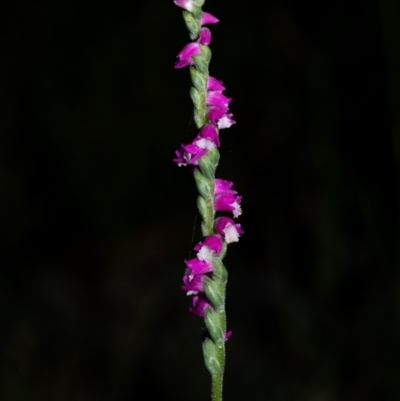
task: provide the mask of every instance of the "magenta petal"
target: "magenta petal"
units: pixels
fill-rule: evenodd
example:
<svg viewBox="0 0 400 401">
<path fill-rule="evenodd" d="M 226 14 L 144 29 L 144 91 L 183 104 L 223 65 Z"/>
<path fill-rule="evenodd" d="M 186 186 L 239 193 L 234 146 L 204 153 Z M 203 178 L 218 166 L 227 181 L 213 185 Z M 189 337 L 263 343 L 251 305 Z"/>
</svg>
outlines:
<svg viewBox="0 0 400 401">
<path fill-rule="evenodd" d="M 235 223 L 231 218 L 225 217 L 221 217 L 216 220 L 215 226 L 215 230 L 220 234 L 225 237 L 225 240 L 227 243 L 236 242 L 239 240 L 239 236 L 244 233 L 242 229 L 240 224 L 235 224 Z"/>
<path fill-rule="evenodd" d="M 185 263 L 187 267 L 190 272 L 190 274 L 195 275 L 204 274 L 212 271 L 213 267 L 211 263 L 207 261 L 200 260 L 197 258 L 193 258 L 193 259 L 186 261 L 185 259 Z"/>
<path fill-rule="evenodd" d="M 236 217 L 240 216 L 242 212 L 240 204 L 241 200 L 241 196 L 237 196 L 228 194 L 224 194 L 216 196 L 215 195 L 214 202 L 214 207 L 216 211 L 230 211 L 233 213 L 234 217 Z"/>
<path fill-rule="evenodd" d="M 201 21 L 201 25 L 211 24 L 218 23 L 219 21 L 217 18 L 209 13 L 203 11 Z"/>
<path fill-rule="evenodd" d="M 215 145 L 219 147 L 220 145 L 219 135 L 218 134 L 215 125 L 211 124 L 206 124 L 201 130 L 199 134 L 200 137 L 209 139 L 215 143 Z"/>
<path fill-rule="evenodd" d="M 185 60 L 181 60 L 176 63 L 174 67 L 176 69 L 182 68 L 192 64 L 191 59 L 190 61 L 187 59 L 183 59 Z"/>
<path fill-rule="evenodd" d="M 232 211 L 235 218 L 241 214 L 241 209 L 240 204 L 241 200 L 241 196 L 237 196 L 237 191 L 230 188 L 234 185 L 232 182 L 220 179 L 215 179 L 214 200 L 214 206 L 217 211 Z"/>
<path fill-rule="evenodd" d="M 232 331 L 229 331 L 225 333 L 224 340 L 226 341 L 231 337 L 232 333 Z"/>
<path fill-rule="evenodd" d="M 203 148 L 201 148 L 195 144 L 191 143 L 193 144 L 183 145 L 182 148 L 185 152 L 184 157 L 190 164 L 197 164 L 197 162 L 203 155 L 207 153 L 207 149 Z"/>
<path fill-rule="evenodd" d="M 192 144 L 182 145 L 180 149 L 176 151 L 177 158 L 174 159 L 174 162 L 178 163 L 178 165 L 183 165 L 192 164 L 197 165 L 200 158 L 207 153 L 208 149 L 206 148 L 201 148 L 194 143 L 190 143 Z"/>
<path fill-rule="evenodd" d="M 235 225 L 235 223 L 233 219 L 226 217 L 221 217 L 216 219 L 215 226 L 216 231 L 222 235 L 224 234 L 223 231 L 228 225 Z"/>
<path fill-rule="evenodd" d="M 184 285 L 181 287 L 183 290 L 188 292 L 188 295 L 199 292 L 204 292 L 204 290 L 203 279 L 204 275 L 198 275 L 192 276 L 184 275 L 183 278 Z"/>
<path fill-rule="evenodd" d="M 211 304 L 205 299 L 201 297 L 197 296 L 193 296 L 193 307 L 189 309 L 189 311 L 199 316 L 204 317 L 206 308 L 212 308 Z"/>
<path fill-rule="evenodd" d="M 194 248 L 198 252 L 197 257 L 200 260 L 205 261 L 212 262 L 212 258 L 214 255 L 218 257 L 222 249 L 223 244 L 222 240 L 220 236 L 215 234 L 206 237 L 203 241 L 198 243 Z"/>
<path fill-rule="evenodd" d="M 211 31 L 207 28 L 201 28 L 200 33 L 200 38 L 199 36 L 198 42 L 204 45 L 209 45 L 211 41 Z"/>
<path fill-rule="evenodd" d="M 201 53 L 201 51 L 200 44 L 196 42 L 192 42 L 188 44 L 187 44 L 177 56 L 179 60 L 175 65 L 175 68 L 181 68 L 189 65 L 193 65 L 193 61 L 192 57 Z"/>
<path fill-rule="evenodd" d="M 207 95 L 206 100 L 206 104 L 210 106 L 215 106 L 223 108 L 227 111 L 227 108 L 232 99 L 225 96 L 219 91 L 209 91 Z"/>
<path fill-rule="evenodd" d="M 223 81 L 220 81 L 213 77 L 209 76 L 207 84 L 207 90 L 212 91 L 224 91 L 225 89 L 225 87 L 223 85 Z"/>
<path fill-rule="evenodd" d="M 188 164 L 187 163 L 187 162 L 183 157 L 183 153 L 179 150 L 178 149 L 175 153 L 177 157 L 172 160 L 179 165 L 179 166 Z"/>
<path fill-rule="evenodd" d="M 196 154 L 199 150 L 198 146 L 196 144 L 190 143 L 192 144 L 182 145 L 182 147 L 187 153 Z"/>
<path fill-rule="evenodd" d="M 219 256 L 220 252 L 221 252 L 223 243 L 222 242 L 221 237 L 218 235 L 213 234 L 213 235 L 208 236 L 204 239 L 203 244 L 214 251 L 216 256 Z"/>
<path fill-rule="evenodd" d="M 235 203 L 239 203 L 241 198 L 234 195 L 227 194 L 223 194 L 215 197 L 214 202 L 214 206 L 216 211 L 231 211 L 233 212 L 236 208 Z"/>
<path fill-rule="evenodd" d="M 184 165 L 185 167 L 188 163 L 188 159 L 187 161 L 186 153 L 185 152 L 181 150 L 178 150 L 175 152 L 177 157 L 172 160 L 180 166 Z"/>
<path fill-rule="evenodd" d="M 198 160 L 207 153 L 207 149 L 200 149 L 197 153 L 193 154 L 190 160 L 190 164 L 194 164 L 196 165 L 198 164 Z"/>
<path fill-rule="evenodd" d="M 237 194 L 237 191 L 231 189 L 233 185 L 233 182 L 221 179 L 215 179 L 215 188 L 214 190 L 216 195 L 224 193 L 233 194 Z"/>
<path fill-rule="evenodd" d="M 182 147 L 176 151 L 177 158 L 174 159 L 174 162 L 178 163 L 178 165 L 185 165 L 189 164 L 198 165 L 198 160 L 214 147 L 220 145 L 218 134 L 215 126 L 208 124 L 202 128 L 199 134 L 192 143 L 180 146 Z"/>
<path fill-rule="evenodd" d="M 207 116 L 212 123 L 215 124 L 216 124 L 216 120 L 218 120 L 225 116 L 227 111 L 225 107 L 213 106 L 212 106 L 208 108 Z"/>
<path fill-rule="evenodd" d="M 178 58 L 185 58 L 192 57 L 201 53 L 201 49 L 199 44 L 196 42 L 191 42 L 184 46 L 184 47 L 180 53 L 178 54 Z"/>
</svg>

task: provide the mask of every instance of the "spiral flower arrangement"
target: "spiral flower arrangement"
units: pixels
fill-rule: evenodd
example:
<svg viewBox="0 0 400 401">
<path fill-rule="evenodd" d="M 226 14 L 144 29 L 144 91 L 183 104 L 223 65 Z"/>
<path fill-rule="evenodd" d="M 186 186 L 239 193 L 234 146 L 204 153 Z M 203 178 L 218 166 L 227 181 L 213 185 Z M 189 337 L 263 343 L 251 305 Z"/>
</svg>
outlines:
<svg viewBox="0 0 400 401">
<path fill-rule="evenodd" d="M 243 232 L 240 225 L 234 220 L 241 215 L 241 196 L 232 188 L 234 183 L 214 177 L 219 162 L 220 130 L 226 129 L 236 123 L 228 109 L 232 99 L 225 96 L 223 82 L 209 75 L 211 31 L 204 25 L 215 24 L 220 21 L 214 16 L 201 10 L 205 0 L 174 0 L 175 4 L 183 9 L 183 17 L 192 41 L 186 45 L 178 55 L 175 68 L 189 67 L 192 84 L 190 94 L 194 107 L 194 121 L 199 132 L 192 142 L 181 146 L 176 152 L 175 162 L 180 166 L 191 166 L 198 193 L 197 204 L 202 220 L 201 228 L 203 239 L 193 248 L 197 252 L 195 258 L 185 261 L 186 267 L 182 288 L 192 299 L 192 305 L 189 310 L 196 315 L 203 317 L 207 331 L 203 344 L 203 352 L 205 364 L 212 377 L 212 401 L 221 401 L 225 360 L 225 343 L 232 333 L 226 328 L 225 296 L 228 273 L 223 263 L 228 244 L 238 241 Z M 216 212 L 224 212 L 232 215 L 216 217 Z"/>
</svg>

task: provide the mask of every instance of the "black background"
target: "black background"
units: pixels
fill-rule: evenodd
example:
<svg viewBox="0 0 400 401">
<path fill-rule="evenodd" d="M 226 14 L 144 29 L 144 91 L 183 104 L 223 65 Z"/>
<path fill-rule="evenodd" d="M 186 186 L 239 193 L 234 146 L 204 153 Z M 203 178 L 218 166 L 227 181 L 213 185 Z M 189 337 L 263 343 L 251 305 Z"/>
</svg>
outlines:
<svg viewBox="0 0 400 401">
<path fill-rule="evenodd" d="M 153 398 L 197 401 L 209 399 L 210 384 L 201 353 L 201 319 L 188 314 L 189 300 L 180 288 L 184 265 L 199 237 L 195 187 L 188 168 L 178 168 L 172 161 L 176 147 L 192 140 L 196 132 L 191 116 L 189 70 L 174 70 L 176 55 L 189 40 L 179 8 L 170 1 L 99 1 L 91 3 L 76 0 L 44 2 L 3 0 L 0 4 L 0 264 L 0 399 L 5 401 L 136 400 Z M 211 74 L 224 81 L 237 125 L 221 132 L 219 177 L 233 181 L 243 197 L 241 223 L 245 233 L 238 244 L 231 245 L 225 261 L 230 274 L 227 299 L 228 323 L 234 334 L 227 344 L 225 400 L 316 401 L 395 400 L 395 287 L 399 255 L 400 93 L 400 5 L 394 0 L 316 2 L 285 0 L 246 1 L 210 0 L 203 7 L 222 21 L 213 27 Z"/>
</svg>

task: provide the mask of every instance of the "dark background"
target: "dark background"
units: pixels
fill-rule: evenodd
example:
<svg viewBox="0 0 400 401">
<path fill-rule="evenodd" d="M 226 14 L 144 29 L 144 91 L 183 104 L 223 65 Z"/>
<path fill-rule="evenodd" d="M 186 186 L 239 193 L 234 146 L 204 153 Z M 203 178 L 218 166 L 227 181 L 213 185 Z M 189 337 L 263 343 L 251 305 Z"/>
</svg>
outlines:
<svg viewBox="0 0 400 401">
<path fill-rule="evenodd" d="M 3 0 L 0 4 L 0 236 L 0 400 L 5 401 L 63 401 L 167 399 L 200 401 L 209 399 L 209 376 L 202 363 L 200 319 L 188 313 L 189 300 L 180 288 L 184 265 L 199 237 L 195 187 L 188 168 L 178 168 L 172 161 L 176 147 L 192 140 L 196 132 L 191 116 L 189 70 L 173 70 L 176 55 L 189 40 L 179 10 L 170 0 L 99 1 L 91 3 L 75 0 L 44 2 Z M 339 1 L 334 2 L 262 0 L 246 1 L 208 0 L 204 8 L 222 20 L 213 27 L 211 74 L 224 81 L 237 125 L 221 132 L 222 145 L 219 177 L 232 180 L 243 197 L 241 223 L 246 233 L 238 244 L 231 245 L 225 261 L 230 274 L 227 303 L 229 327 L 234 334 L 227 344 L 225 400 L 316 401 L 395 400 L 395 290 L 399 257 L 400 91 L 400 48 L 399 5 L 395 0 Z"/>
</svg>

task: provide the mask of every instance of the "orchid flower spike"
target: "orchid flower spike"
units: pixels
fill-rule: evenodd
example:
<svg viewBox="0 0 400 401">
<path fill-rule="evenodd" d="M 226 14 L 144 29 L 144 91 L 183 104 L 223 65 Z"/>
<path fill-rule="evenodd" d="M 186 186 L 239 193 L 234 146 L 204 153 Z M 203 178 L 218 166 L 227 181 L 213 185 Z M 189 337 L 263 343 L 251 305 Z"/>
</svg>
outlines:
<svg viewBox="0 0 400 401">
<path fill-rule="evenodd" d="M 186 266 L 182 279 L 183 283 L 181 287 L 191 299 L 190 312 L 204 319 L 206 333 L 203 343 L 204 362 L 211 375 L 212 381 L 212 401 L 222 401 L 222 393 L 223 371 L 225 363 L 225 343 L 233 333 L 226 328 L 225 295 L 228 273 L 223 263 L 223 259 L 227 251 L 228 245 L 238 241 L 243 232 L 240 224 L 235 221 L 241 214 L 241 197 L 233 187 L 233 182 L 214 177 L 220 158 L 219 149 L 221 145 L 220 130 L 229 128 L 235 124 L 230 108 L 232 99 L 224 94 L 225 88 L 223 82 L 209 75 L 211 32 L 205 25 L 214 24 L 220 22 L 215 16 L 202 10 L 204 0 L 174 0 L 175 5 L 183 9 L 183 16 L 191 41 L 183 47 L 177 56 L 176 69 L 189 67 L 192 84 L 190 95 L 194 107 L 193 112 L 194 122 L 197 128 L 197 133 L 192 141 L 181 146 L 175 153 L 174 162 L 181 166 L 190 165 L 199 194 L 197 204 L 202 220 L 201 226 L 202 238 L 195 246 L 192 257 L 184 262 Z"/>
</svg>

